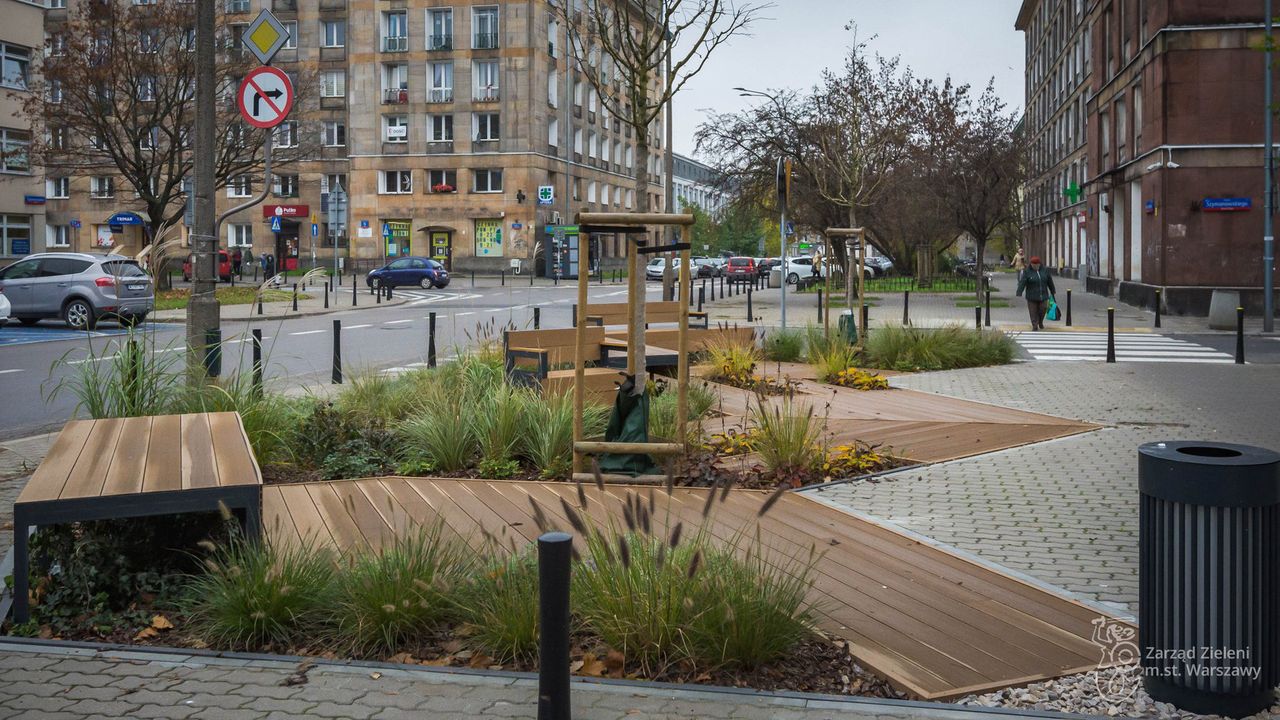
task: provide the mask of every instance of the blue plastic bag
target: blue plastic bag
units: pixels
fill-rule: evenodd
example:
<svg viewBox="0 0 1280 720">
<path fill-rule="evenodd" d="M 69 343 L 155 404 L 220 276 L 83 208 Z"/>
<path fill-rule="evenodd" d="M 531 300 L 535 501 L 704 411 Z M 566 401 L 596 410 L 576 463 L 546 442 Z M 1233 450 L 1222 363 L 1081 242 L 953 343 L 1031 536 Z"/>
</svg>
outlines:
<svg viewBox="0 0 1280 720">
<path fill-rule="evenodd" d="M 1049 305 L 1046 318 L 1051 321 L 1057 321 L 1061 319 L 1061 311 L 1054 298 L 1051 297 L 1049 301 Z"/>
</svg>

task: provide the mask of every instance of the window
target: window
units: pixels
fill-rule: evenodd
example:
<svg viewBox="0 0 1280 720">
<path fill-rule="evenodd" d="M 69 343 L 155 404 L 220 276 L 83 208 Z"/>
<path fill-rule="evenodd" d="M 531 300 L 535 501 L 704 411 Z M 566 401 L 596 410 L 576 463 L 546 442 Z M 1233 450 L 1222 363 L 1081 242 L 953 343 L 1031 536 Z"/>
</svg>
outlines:
<svg viewBox="0 0 1280 720">
<path fill-rule="evenodd" d="M 47 7 L 51 9 L 66 9 L 66 0 L 48 0 L 48 4 Z"/>
<path fill-rule="evenodd" d="M 7 172 L 24 173 L 30 171 L 29 158 L 30 134 L 26 131 L 7 128 L 0 128 L 0 170 Z"/>
<path fill-rule="evenodd" d="M 228 0 L 227 5 L 227 13 L 247 13 L 249 10 L 249 0 Z"/>
<path fill-rule="evenodd" d="M 452 92 L 453 86 L 453 62 L 434 62 L 429 64 L 431 83 L 428 101 L 434 103 L 451 102 L 453 98 Z"/>
<path fill-rule="evenodd" d="M 495 141 L 500 139 L 499 125 L 499 117 L 498 113 L 477 113 L 473 115 L 474 121 L 474 137 L 477 142 L 490 141 Z"/>
<path fill-rule="evenodd" d="M 497 193 L 502 192 L 503 172 L 501 169 L 482 169 L 473 171 L 474 183 L 474 191 L 478 193 Z"/>
<path fill-rule="evenodd" d="M 297 49 L 298 29 L 298 25 L 297 21 L 281 21 L 285 28 L 287 35 L 285 42 L 281 49 L 286 50 Z"/>
<path fill-rule="evenodd" d="M 607 206 L 610 198 L 610 187 L 608 183 L 602 183 L 599 197 L 601 206 Z"/>
<path fill-rule="evenodd" d="M 473 29 L 473 49 L 494 49 L 499 48 L 498 7 L 479 7 L 473 9 L 472 25 Z"/>
<path fill-rule="evenodd" d="M 65 53 L 66 45 L 66 35 L 62 33 L 53 33 L 48 35 L 47 40 L 47 51 L 49 56 L 60 56 Z"/>
<path fill-rule="evenodd" d="M 595 159 L 598 155 L 598 140 L 595 132 L 588 132 L 587 139 L 587 145 L 588 157 Z"/>
<path fill-rule="evenodd" d="M 47 101 L 51 104 L 60 104 L 63 100 L 63 93 L 61 80 L 55 79 L 50 79 L 47 84 Z"/>
<path fill-rule="evenodd" d="M 558 74 L 554 72 L 548 73 L 548 102 L 551 107 L 558 107 Z"/>
<path fill-rule="evenodd" d="M 380 172 L 379 177 L 380 184 L 379 192 L 383 194 L 406 194 L 412 192 L 412 172 L 408 170 L 389 170 Z"/>
<path fill-rule="evenodd" d="M 499 99 L 499 66 L 496 60 L 474 61 L 472 71 L 474 86 L 474 99 L 478 101 L 493 101 Z"/>
<path fill-rule="evenodd" d="M 159 144 L 159 128 L 152 127 L 145 131 L 138 143 L 140 150 L 155 150 Z"/>
<path fill-rule="evenodd" d="M 383 74 L 384 104 L 404 104 L 408 102 L 408 66 L 404 64 L 383 64 Z"/>
<path fill-rule="evenodd" d="M 240 175 L 232 178 L 228 181 L 227 188 L 227 196 L 230 198 L 246 198 L 252 195 L 251 176 L 247 175 Z"/>
<path fill-rule="evenodd" d="M 154 54 L 159 52 L 161 44 L 159 29 L 155 28 L 148 28 L 139 31 L 138 46 L 139 52 L 145 54 Z"/>
<path fill-rule="evenodd" d="M 625 152 L 625 165 L 628 170 L 632 169 L 634 165 L 634 147 L 628 146 Z"/>
<path fill-rule="evenodd" d="M 345 47 L 346 24 L 346 20 L 327 20 L 322 22 L 322 47 L 331 48 Z"/>
<path fill-rule="evenodd" d="M 1141 151 L 1141 141 L 1143 126 L 1143 92 L 1141 86 L 1136 86 L 1133 90 L 1133 115 L 1134 137 L 1134 151 L 1135 155 Z"/>
<path fill-rule="evenodd" d="M 321 176 L 320 180 L 321 186 L 320 191 L 322 196 L 340 189 L 345 192 L 347 186 L 346 174 L 327 174 Z"/>
<path fill-rule="evenodd" d="M 25 255 L 31 252 L 30 244 L 31 238 L 31 217 L 26 215 L 0 215 L 0 254 L 7 255 Z M 35 275 L 25 275 L 6 273 L 8 278 L 31 277 Z"/>
<path fill-rule="evenodd" d="M 408 136 L 408 120 L 407 116 L 400 115 L 384 116 L 384 136 L 386 142 L 407 142 Z"/>
<path fill-rule="evenodd" d="M 91 179 L 91 198 L 98 199 L 107 199 L 114 198 L 115 194 L 114 187 L 114 178 L 109 176 L 96 176 Z"/>
<path fill-rule="evenodd" d="M 580 108 L 583 100 L 583 83 L 579 80 L 575 80 L 573 84 L 573 106 Z"/>
<path fill-rule="evenodd" d="M 346 76 L 344 70 L 334 70 L 321 72 L 321 97 L 330 98 L 345 97 L 345 82 Z"/>
<path fill-rule="evenodd" d="M 0 84 L 6 87 L 23 90 L 28 88 L 31 55 L 31 49 L 7 43 L 0 43 Z"/>
<path fill-rule="evenodd" d="M 273 174 L 272 193 L 279 197 L 297 197 L 298 193 L 298 176 L 295 174 Z"/>
<path fill-rule="evenodd" d="M 474 220 L 475 240 L 474 253 L 476 257 L 503 257 L 502 234 L 503 220 L 499 219 Z"/>
<path fill-rule="evenodd" d="M 598 100 L 598 92 L 593 88 L 591 88 L 588 93 L 588 103 L 587 108 L 588 112 L 593 113 L 597 112 Z"/>
<path fill-rule="evenodd" d="M 286 121 L 277 127 L 274 133 L 273 143 L 273 147 L 279 148 L 284 147 L 296 147 L 298 143 L 297 137 L 298 121 Z"/>
<path fill-rule="evenodd" d="M 445 9 L 434 9 L 428 11 L 428 21 L 429 35 L 427 41 L 427 50 L 452 50 L 453 26 L 453 9 Z"/>
<path fill-rule="evenodd" d="M 575 128 L 573 132 L 573 151 L 580 155 L 583 150 L 583 131 L 579 128 Z"/>
<path fill-rule="evenodd" d="M 254 244 L 252 235 L 253 225 L 246 223 L 241 224 L 229 224 L 227 227 L 227 247 L 250 247 Z"/>
<path fill-rule="evenodd" d="M 46 225 L 46 243 L 48 247 L 70 247 L 72 234 L 71 229 L 68 225 Z"/>
<path fill-rule="evenodd" d="M 1115 132 L 1117 151 L 1117 160 L 1121 161 L 1125 160 L 1127 155 L 1128 119 L 1125 102 L 1121 101 L 1117 101 L 1114 106 L 1115 110 Z"/>
<path fill-rule="evenodd" d="M 559 136 L 558 119 L 553 117 L 549 120 L 548 129 L 548 144 L 553 147 L 559 147 Z"/>
<path fill-rule="evenodd" d="M 340 121 L 325 121 L 323 127 L 322 141 L 325 146 L 332 147 L 340 147 L 346 145 L 346 134 L 345 123 Z"/>
<path fill-rule="evenodd" d="M 453 122 L 453 116 L 445 114 L 430 115 L 431 130 L 431 134 L 430 138 L 431 142 L 450 142 L 454 139 Z"/>
<path fill-rule="evenodd" d="M 155 100 L 156 92 L 156 79 L 151 76 L 143 75 L 138 78 L 138 89 L 137 93 L 139 101 L 147 102 L 151 102 Z"/>
<path fill-rule="evenodd" d="M 428 172 L 429 182 L 429 191 L 433 193 L 449 193 L 456 192 L 457 186 L 457 174 L 456 170 L 431 170 Z"/>
<path fill-rule="evenodd" d="M 596 181 L 589 181 L 587 188 L 586 202 L 591 203 L 596 202 L 597 196 L 597 185 Z"/>
<path fill-rule="evenodd" d="M 558 57 L 559 24 L 555 16 L 548 19 L 547 29 L 548 41 L 548 50 L 551 57 Z"/>
<path fill-rule="evenodd" d="M 382 51 L 387 52 L 403 52 L 408 50 L 407 11 L 382 12 Z"/>
<path fill-rule="evenodd" d="M 69 177 L 52 177 L 46 180 L 46 194 L 49 199 L 64 199 L 69 198 Z"/>
</svg>

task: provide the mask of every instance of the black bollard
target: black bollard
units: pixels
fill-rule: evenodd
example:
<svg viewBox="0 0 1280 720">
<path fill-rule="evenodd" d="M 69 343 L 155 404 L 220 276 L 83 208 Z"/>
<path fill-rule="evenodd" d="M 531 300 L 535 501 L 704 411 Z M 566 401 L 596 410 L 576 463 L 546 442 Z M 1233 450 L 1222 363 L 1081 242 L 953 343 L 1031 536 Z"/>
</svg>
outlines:
<svg viewBox="0 0 1280 720">
<path fill-rule="evenodd" d="M 533 329 L 537 330 L 540 329 L 540 315 L 541 307 L 533 307 Z"/>
<path fill-rule="evenodd" d="M 725 280 L 724 276 L 721 276 L 719 286 L 719 299 L 724 299 L 725 295 L 724 292 L 724 288 Z"/>
<path fill-rule="evenodd" d="M 233 273 L 230 277 L 230 287 L 235 287 L 236 275 Z"/>
<path fill-rule="evenodd" d="M 1065 324 L 1068 328 L 1072 326 L 1072 289 L 1067 289 L 1066 313 L 1065 316 Z"/>
<path fill-rule="evenodd" d="M 822 324 L 825 316 L 823 310 L 823 289 L 818 287 L 817 294 L 818 323 Z"/>
<path fill-rule="evenodd" d="M 982 306 L 975 306 L 974 310 L 975 318 L 975 326 L 977 330 L 981 331 L 982 327 Z"/>
<path fill-rule="evenodd" d="M 222 336 L 220 328 L 211 329 L 206 332 L 206 344 L 204 350 L 204 364 L 208 375 L 214 378 L 220 377 L 221 371 L 221 364 L 222 360 L 221 351 Z"/>
<path fill-rule="evenodd" d="M 358 304 L 358 289 L 355 275 L 353 273 L 352 292 L 352 306 L 357 308 Z"/>
<path fill-rule="evenodd" d="M 380 285 L 374 293 L 376 298 L 376 304 L 381 304 L 383 295 L 383 291 Z M 373 289 L 370 290 L 373 292 Z"/>
<path fill-rule="evenodd" d="M 991 291 L 989 285 L 985 291 L 985 307 L 984 324 L 987 328 L 991 326 Z"/>
<path fill-rule="evenodd" d="M 258 282 L 258 274 L 259 268 L 255 263 L 254 270 L 254 283 L 257 284 Z"/>
<path fill-rule="evenodd" d="M 327 282 L 324 286 L 324 309 L 329 309 L 330 305 L 330 298 L 329 300 L 330 288 Z"/>
<path fill-rule="evenodd" d="M 1116 358 L 1115 336 L 1114 334 L 1115 326 L 1114 322 L 1115 312 L 1114 307 L 1109 307 L 1107 311 L 1108 315 L 1108 325 L 1107 346 L 1106 363 L 1116 363 Z"/>
<path fill-rule="evenodd" d="M 429 323 L 428 356 L 428 367 L 432 368 L 436 367 L 437 362 L 436 355 L 436 312 L 430 312 L 428 317 Z"/>
<path fill-rule="evenodd" d="M 386 286 L 386 297 L 389 302 L 393 297 L 393 285 L 389 283 Z"/>
<path fill-rule="evenodd" d="M 341 365 L 341 321 L 337 319 L 332 321 L 333 326 L 332 339 L 333 344 L 332 349 L 332 384 L 343 384 L 343 375 Z"/>
<path fill-rule="evenodd" d="M 570 591 L 572 538 L 568 533 L 548 532 L 538 538 L 539 593 L 539 675 L 538 720 L 570 720 L 570 662 L 569 651 Z"/>
<path fill-rule="evenodd" d="M 864 340 L 865 339 L 869 330 L 869 306 L 864 304 L 861 309 L 861 326 Z"/>
<path fill-rule="evenodd" d="M 257 297 L 257 315 L 264 315 L 262 296 L 260 291 Z"/>
<path fill-rule="evenodd" d="M 500 286 L 505 287 L 505 269 L 501 271 L 500 272 Z"/>
<path fill-rule="evenodd" d="M 471 287 L 474 288 L 475 286 L 475 273 L 473 269 L 470 273 L 470 277 Z"/>
<path fill-rule="evenodd" d="M 256 397 L 262 397 L 263 393 L 262 337 L 262 330 L 256 328 L 251 331 L 252 343 L 252 390 Z"/>
<path fill-rule="evenodd" d="M 1245 315 L 1243 307 L 1237 307 L 1237 323 L 1235 364 L 1245 364 L 1244 328 Z"/>
<path fill-rule="evenodd" d="M 530 287 L 534 287 L 534 280 L 535 276 L 533 272 L 529 272 L 529 283 Z"/>
<path fill-rule="evenodd" d="M 753 306 L 752 301 L 752 295 L 753 291 L 751 286 L 749 283 L 746 290 L 747 300 L 747 316 L 748 322 L 754 322 Z"/>
<path fill-rule="evenodd" d="M 298 310 L 298 284 L 294 282 L 292 293 L 292 310 L 297 313 Z"/>
<path fill-rule="evenodd" d="M 1162 290 L 1158 288 L 1155 291 L 1155 305 L 1154 328 L 1162 328 L 1161 320 Z"/>
<path fill-rule="evenodd" d="M 904 327 L 909 325 L 909 309 L 910 291 L 905 289 L 904 296 L 903 319 L 902 324 Z"/>
<path fill-rule="evenodd" d="M 697 311 L 699 312 L 703 312 L 703 307 L 705 299 L 705 283 L 703 287 L 699 288 L 698 292 Z"/>
<path fill-rule="evenodd" d="M 690 282 L 688 298 L 688 303 L 691 308 L 694 303 L 694 295 L 693 291 L 694 285 L 694 281 L 691 277 L 689 282 Z"/>
</svg>

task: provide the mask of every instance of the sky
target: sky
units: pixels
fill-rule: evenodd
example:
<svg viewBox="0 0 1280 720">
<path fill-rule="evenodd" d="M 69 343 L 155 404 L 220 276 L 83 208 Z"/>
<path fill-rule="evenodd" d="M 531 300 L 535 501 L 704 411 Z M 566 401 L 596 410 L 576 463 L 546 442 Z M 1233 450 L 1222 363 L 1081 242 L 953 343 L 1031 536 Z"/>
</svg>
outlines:
<svg viewBox="0 0 1280 720">
<path fill-rule="evenodd" d="M 949 74 L 957 84 L 971 84 L 978 92 L 994 77 L 996 90 L 1012 111 L 1023 107 L 1024 83 L 1024 36 L 1013 27 L 1022 0 L 773 0 L 773 7 L 764 10 L 747 37 L 737 37 L 719 48 L 699 75 L 695 76 L 677 96 L 673 131 L 675 152 L 693 155 L 696 127 L 706 119 L 706 110 L 737 111 L 767 100 L 740 97 L 734 86 L 764 91 L 786 88 L 809 88 L 818 82 L 822 68 L 841 66 L 853 36 L 845 27 L 851 20 L 857 22 L 859 38 L 872 39 L 870 49 L 890 56 L 897 55 L 920 76 L 941 80 Z"/>
</svg>

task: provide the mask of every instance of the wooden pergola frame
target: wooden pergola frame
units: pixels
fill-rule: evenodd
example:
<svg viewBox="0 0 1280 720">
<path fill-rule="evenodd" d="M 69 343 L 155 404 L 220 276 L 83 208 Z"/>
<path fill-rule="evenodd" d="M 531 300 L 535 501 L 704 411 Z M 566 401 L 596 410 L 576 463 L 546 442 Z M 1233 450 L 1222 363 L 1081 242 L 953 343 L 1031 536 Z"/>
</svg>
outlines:
<svg viewBox="0 0 1280 720">
<path fill-rule="evenodd" d="M 865 304 L 865 274 L 866 234 L 865 228 L 858 228 L 827 228 L 824 233 L 828 241 L 829 248 L 831 238 L 856 238 L 858 247 L 857 260 L 857 302 L 854 323 L 861 323 Z M 846 267 L 846 293 L 849 310 L 854 311 L 852 267 Z M 829 328 L 830 302 L 825 307 L 824 325 Z M 861 328 L 858 333 L 858 340 L 857 345 L 861 347 L 867 328 Z M 848 253 L 848 247 L 846 246 L 846 262 L 851 265 L 852 255 Z"/>
<path fill-rule="evenodd" d="M 581 237 L 588 237 L 588 243 L 579 242 L 578 308 L 575 330 L 574 398 L 574 438 L 573 473 L 583 472 L 583 456 L 607 453 L 663 455 L 677 455 L 683 452 L 687 430 L 688 382 L 688 312 L 690 297 L 690 244 L 684 241 L 675 245 L 646 248 L 649 227 L 692 227 L 696 221 L 692 214 L 641 213 L 600 213 L 578 212 L 575 219 Z M 627 238 L 628 258 L 628 374 L 635 375 L 637 383 L 646 383 L 645 368 L 645 306 L 646 300 L 644 268 L 641 259 L 645 255 L 676 250 L 680 251 L 680 308 L 677 355 L 677 432 L 681 441 L 677 443 L 618 443 L 585 441 L 583 424 L 585 389 L 585 340 L 589 276 L 580 269 L 589 264 L 589 238 L 592 233 L 617 233 Z"/>
</svg>

